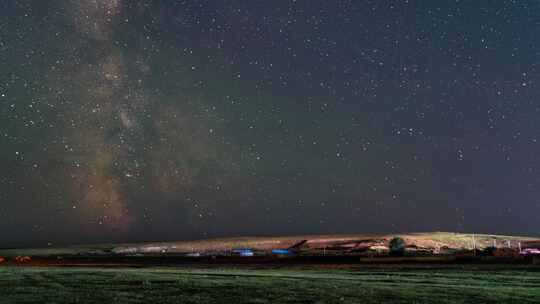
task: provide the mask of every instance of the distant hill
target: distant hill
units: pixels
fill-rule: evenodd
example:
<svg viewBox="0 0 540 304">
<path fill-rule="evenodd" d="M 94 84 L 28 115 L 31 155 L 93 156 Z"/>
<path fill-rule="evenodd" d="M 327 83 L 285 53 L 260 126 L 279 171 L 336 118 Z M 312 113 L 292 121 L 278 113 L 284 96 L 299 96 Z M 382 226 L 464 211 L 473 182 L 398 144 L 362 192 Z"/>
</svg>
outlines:
<svg viewBox="0 0 540 304">
<path fill-rule="evenodd" d="M 283 249 L 292 248 L 298 252 L 311 253 L 317 253 L 323 251 L 352 252 L 369 248 L 386 248 L 392 238 L 399 237 L 404 239 L 408 248 L 433 251 L 453 249 L 458 250 L 471 250 L 474 246 L 478 249 L 483 249 L 490 246 L 517 248 L 519 244 L 525 245 L 540 242 L 539 238 L 519 236 L 512 236 L 477 234 L 468 234 L 445 232 L 431 232 L 428 233 L 388 234 L 382 235 L 370 234 L 332 235 L 310 235 L 266 237 L 243 237 L 211 239 L 192 241 L 164 242 L 135 243 L 127 244 L 107 244 L 76 246 L 57 248 L 15 249 L 8 249 L 0 250 L 0 256 L 6 257 L 23 255 L 34 256 L 100 255 L 165 254 L 179 254 L 225 252 L 240 248 L 247 248 L 257 251 L 268 251 L 274 249 Z"/>
</svg>

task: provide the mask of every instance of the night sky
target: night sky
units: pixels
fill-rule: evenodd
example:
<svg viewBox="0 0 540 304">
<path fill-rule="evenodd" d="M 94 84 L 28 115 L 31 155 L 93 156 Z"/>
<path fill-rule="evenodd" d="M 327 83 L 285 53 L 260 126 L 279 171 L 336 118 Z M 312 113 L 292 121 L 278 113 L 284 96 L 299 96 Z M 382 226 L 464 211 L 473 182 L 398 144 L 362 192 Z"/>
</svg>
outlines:
<svg viewBox="0 0 540 304">
<path fill-rule="evenodd" d="M 439 230 L 540 235 L 540 1 L 369 1 L 351 0 L 231 1 L 51 0 L 0 0 L 0 246 L 194 239 L 225 236 L 254 235 L 409 232 Z"/>
</svg>

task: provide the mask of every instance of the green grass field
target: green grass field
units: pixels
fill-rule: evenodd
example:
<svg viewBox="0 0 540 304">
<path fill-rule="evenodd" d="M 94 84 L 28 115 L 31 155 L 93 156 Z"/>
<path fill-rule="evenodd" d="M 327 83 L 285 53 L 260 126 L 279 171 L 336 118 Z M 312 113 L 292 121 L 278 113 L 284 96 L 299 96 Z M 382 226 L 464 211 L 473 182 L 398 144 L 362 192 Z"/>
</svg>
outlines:
<svg viewBox="0 0 540 304">
<path fill-rule="evenodd" d="M 527 268 L 519 269 L 503 268 L 496 270 L 461 268 L 431 269 L 413 268 L 405 269 L 372 267 L 365 269 L 302 269 L 208 268 L 142 268 L 138 269 L 116 268 L 64 268 L 0 267 L 0 303 L 540 303 L 540 270 Z"/>
</svg>

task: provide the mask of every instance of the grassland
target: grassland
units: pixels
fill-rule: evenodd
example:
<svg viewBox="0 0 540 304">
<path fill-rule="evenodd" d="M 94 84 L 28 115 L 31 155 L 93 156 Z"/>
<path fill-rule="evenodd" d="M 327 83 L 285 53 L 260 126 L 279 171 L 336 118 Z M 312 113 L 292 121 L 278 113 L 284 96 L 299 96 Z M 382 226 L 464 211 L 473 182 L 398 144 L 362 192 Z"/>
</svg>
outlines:
<svg viewBox="0 0 540 304">
<path fill-rule="evenodd" d="M 0 267 L 0 303 L 234 303 L 540 303 L 540 272 L 538 268 L 514 268 L 499 266 L 495 269 L 479 268 L 475 266 L 438 268 L 431 266 L 427 268 L 412 267 L 400 268 L 385 266 L 379 267 L 335 269 L 316 268 L 300 269 L 221 266 L 208 268 L 200 267 L 190 268 L 56 268 L 22 267 Z"/>
</svg>

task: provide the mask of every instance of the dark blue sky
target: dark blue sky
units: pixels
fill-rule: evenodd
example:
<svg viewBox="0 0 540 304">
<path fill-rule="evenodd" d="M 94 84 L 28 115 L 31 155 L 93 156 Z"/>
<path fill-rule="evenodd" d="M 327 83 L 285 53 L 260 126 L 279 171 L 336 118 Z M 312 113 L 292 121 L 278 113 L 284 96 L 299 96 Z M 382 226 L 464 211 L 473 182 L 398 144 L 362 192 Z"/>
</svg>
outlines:
<svg viewBox="0 0 540 304">
<path fill-rule="evenodd" d="M 0 244 L 7 246 L 91 242 L 187 239 L 235 235 L 322 233 L 348 233 L 447 230 L 473 232 L 540 235 L 540 189 L 540 3 L 536 1 L 160 1 L 95 0 L 14 1 L 0 3 Z"/>
</svg>

